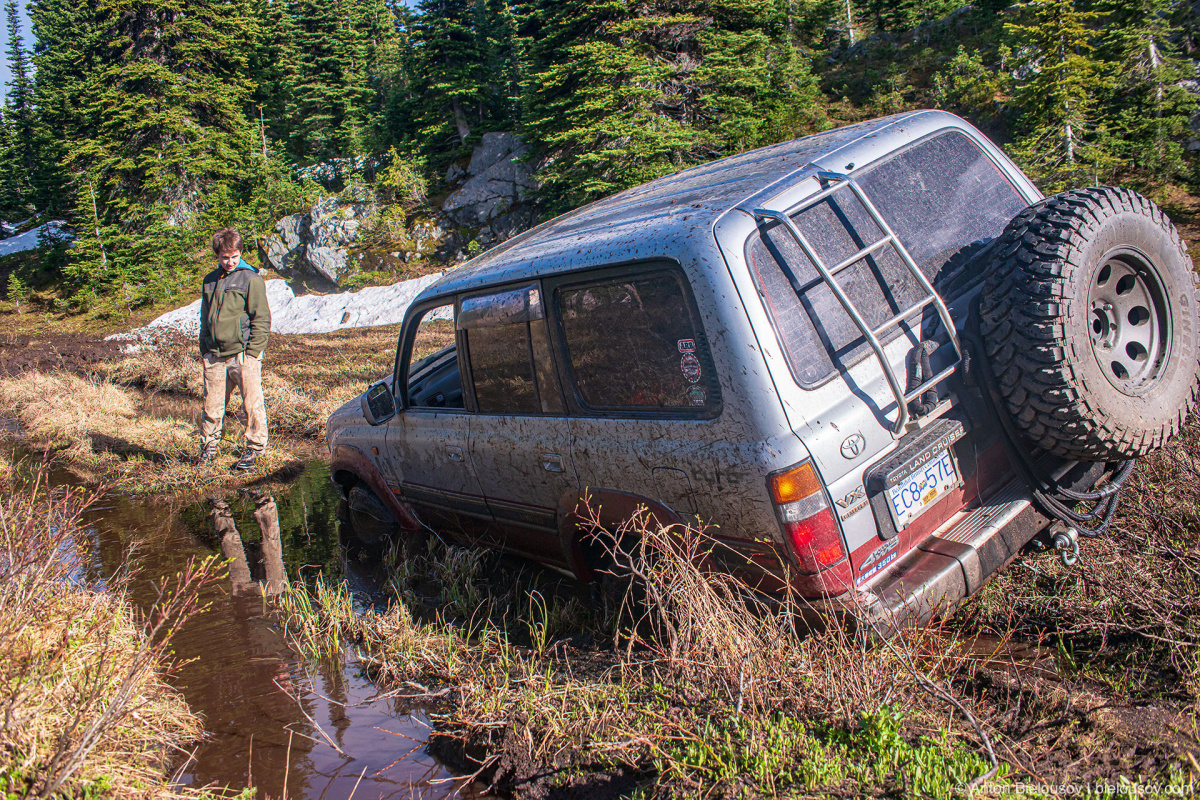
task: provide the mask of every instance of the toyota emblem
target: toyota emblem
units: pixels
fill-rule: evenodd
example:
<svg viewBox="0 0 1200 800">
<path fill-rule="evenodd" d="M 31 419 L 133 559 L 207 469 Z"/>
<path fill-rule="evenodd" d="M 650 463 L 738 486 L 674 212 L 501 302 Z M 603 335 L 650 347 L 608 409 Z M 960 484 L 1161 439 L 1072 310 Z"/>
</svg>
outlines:
<svg viewBox="0 0 1200 800">
<path fill-rule="evenodd" d="M 841 453 L 845 459 L 854 459 L 864 452 L 866 445 L 865 438 L 859 433 L 854 433 L 846 438 L 841 444 Z"/>
</svg>

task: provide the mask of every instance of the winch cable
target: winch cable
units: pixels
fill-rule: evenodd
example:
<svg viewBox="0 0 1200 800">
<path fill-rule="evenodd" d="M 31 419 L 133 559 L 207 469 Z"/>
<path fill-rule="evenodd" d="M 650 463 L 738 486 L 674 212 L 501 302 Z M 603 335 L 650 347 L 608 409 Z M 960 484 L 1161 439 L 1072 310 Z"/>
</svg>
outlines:
<svg viewBox="0 0 1200 800">
<path fill-rule="evenodd" d="M 1030 488 L 1035 499 L 1044 511 L 1074 528 L 1081 537 L 1094 538 L 1106 533 L 1119 505 L 1121 489 L 1136 465 L 1134 460 L 1122 462 L 1105 485 L 1095 491 L 1079 492 L 1062 485 L 1037 464 L 1024 439 L 1014 425 L 1003 404 L 996 377 L 992 371 L 978 328 L 980 298 L 976 297 L 972 304 L 967 338 L 976 357 L 970 360 L 971 373 L 982 378 L 981 393 L 994 418 L 1000 422 L 1011 460 Z M 1095 503 L 1088 511 L 1078 512 L 1074 507 L 1081 503 Z"/>
</svg>

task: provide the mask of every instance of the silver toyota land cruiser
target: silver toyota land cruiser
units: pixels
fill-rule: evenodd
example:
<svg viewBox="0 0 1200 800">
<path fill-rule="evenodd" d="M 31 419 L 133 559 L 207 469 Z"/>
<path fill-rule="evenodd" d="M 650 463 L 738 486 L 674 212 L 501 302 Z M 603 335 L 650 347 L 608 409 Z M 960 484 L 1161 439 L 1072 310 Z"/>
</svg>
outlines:
<svg viewBox="0 0 1200 800">
<path fill-rule="evenodd" d="M 716 539 L 719 564 L 766 591 L 789 589 L 815 602 L 852 601 L 888 624 L 925 619 L 973 594 L 1037 535 L 1077 552 L 1076 536 L 1103 533 L 1134 459 L 1159 446 L 1179 428 L 1198 395 L 1195 273 L 1177 232 L 1156 206 L 1136 193 L 1104 186 L 1046 198 L 999 149 L 965 121 L 944 112 L 921 111 L 853 125 L 706 164 L 633 188 L 542 224 L 441 277 L 414 302 L 402 327 L 393 374 L 335 412 L 327 423 L 333 475 L 355 509 L 405 531 L 432 527 L 472 545 L 500 548 L 590 581 L 605 563 L 579 522 L 584 501 L 613 529 L 643 505 L 662 524 L 702 524 Z"/>
</svg>

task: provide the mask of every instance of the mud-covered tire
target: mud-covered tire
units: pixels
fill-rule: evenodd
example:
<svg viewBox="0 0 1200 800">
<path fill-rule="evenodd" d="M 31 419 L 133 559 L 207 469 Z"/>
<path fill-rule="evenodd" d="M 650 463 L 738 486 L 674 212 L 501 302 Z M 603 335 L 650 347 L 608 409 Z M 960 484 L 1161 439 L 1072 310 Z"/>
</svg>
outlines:
<svg viewBox="0 0 1200 800">
<path fill-rule="evenodd" d="M 350 533 L 362 543 L 368 545 L 377 544 L 398 531 L 399 527 L 394 517 L 370 488 L 361 483 L 355 483 L 348 493 L 348 518 Z"/>
<path fill-rule="evenodd" d="M 1063 192 L 1029 207 L 1011 221 L 993 248 L 980 305 L 981 332 L 991 368 L 1010 415 L 1031 443 L 1052 454 L 1068 459 L 1099 462 L 1138 458 L 1162 446 L 1182 425 L 1200 393 L 1196 274 L 1177 229 L 1153 202 L 1135 192 L 1109 186 Z"/>
</svg>

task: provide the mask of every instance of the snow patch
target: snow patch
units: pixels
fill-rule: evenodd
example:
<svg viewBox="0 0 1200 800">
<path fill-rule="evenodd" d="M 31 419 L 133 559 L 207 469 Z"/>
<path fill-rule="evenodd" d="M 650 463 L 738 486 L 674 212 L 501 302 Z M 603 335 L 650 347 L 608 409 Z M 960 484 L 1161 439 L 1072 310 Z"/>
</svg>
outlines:
<svg viewBox="0 0 1200 800">
<path fill-rule="evenodd" d="M 52 233 L 56 233 L 65 223 L 59 219 L 44 224 L 21 234 L 0 240 L 0 257 L 37 248 L 40 231 L 47 230 Z"/>
<path fill-rule="evenodd" d="M 265 284 L 272 319 L 271 332 L 287 334 L 316 334 L 351 328 L 389 325 L 401 322 L 408 308 L 420 293 L 440 277 L 441 272 L 384 287 L 368 287 L 358 291 L 326 295 L 304 295 L 297 297 L 285 280 L 267 280 Z M 199 335 L 201 299 L 189 305 L 166 313 L 141 328 L 126 334 L 115 334 L 106 338 L 114 340 L 150 342 L 161 329 L 169 329 L 193 336 Z M 447 310 L 444 319 L 452 318 Z"/>
</svg>

